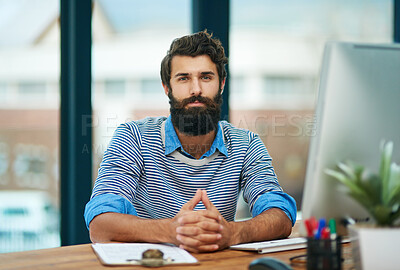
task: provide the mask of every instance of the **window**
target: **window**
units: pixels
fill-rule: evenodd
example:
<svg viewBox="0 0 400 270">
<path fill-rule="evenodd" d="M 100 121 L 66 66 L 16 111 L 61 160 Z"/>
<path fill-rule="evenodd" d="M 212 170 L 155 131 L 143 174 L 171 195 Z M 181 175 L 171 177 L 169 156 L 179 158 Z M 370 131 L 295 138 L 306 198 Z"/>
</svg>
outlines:
<svg viewBox="0 0 400 270">
<path fill-rule="evenodd" d="M 0 252 L 9 252 L 60 246 L 59 213 L 59 177 L 58 173 L 59 123 L 59 58 L 60 53 L 58 20 L 59 14 L 59 0 L 41 0 L 31 1 L 16 0 L 12 1 L 0 1 L 0 118 Z"/>
<path fill-rule="evenodd" d="M 160 70 L 161 61 L 174 38 L 190 33 L 190 10 L 191 0 L 174 0 L 166 1 L 162 0 L 142 1 L 120 0 L 96 0 L 94 4 L 92 29 L 93 33 L 93 88 L 94 128 L 94 139 L 93 176 L 96 180 L 98 167 L 104 152 L 117 126 L 123 122 L 140 119 L 149 116 L 167 116 L 169 107 L 168 99 L 161 85 Z M 105 80 L 104 91 L 106 96 L 113 93 L 116 98 L 112 99 L 99 97 L 103 91 L 101 82 Z M 108 78 L 118 78 L 118 80 L 108 80 Z M 120 98 L 124 92 L 124 98 Z"/>
<path fill-rule="evenodd" d="M 273 159 L 273 164 L 281 184 L 285 191 L 294 196 L 300 209 L 310 139 L 313 134 L 314 110 L 320 66 L 325 42 L 332 40 L 343 41 L 374 42 L 392 42 L 392 0 L 356 0 L 352 1 L 340 0 L 299 0 L 274 1 L 270 0 L 231 0 L 230 52 L 230 76 L 233 83 L 230 98 L 231 122 L 259 133 Z M 237 91 L 234 85 L 237 80 L 243 81 L 243 93 Z"/>
<path fill-rule="evenodd" d="M 115 98 L 123 98 L 125 94 L 126 90 L 125 81 L 123 80 L 106 80 L 105 83 L 105 95 L 106 97 Z"/>
<path fill-rule="evenodd" d="M 148 96 L 155 96 L 159 98 L 165 97 L 164 96 L 164 90 L 161 83 L 161 79 L 143 79 L 141 82 L 141 91 L 143 95 Z"/>
<path fill-rule="evenodd" d="M 25 99 L 42 99 L 45 97 L 46 93 L 46 87 L 45 83 L 35 82 L 20 82 L 18 85 L 18 93 L 20 98 Z"/>
<path fill-rule="evenodd" d="M 5 102 L 7 97 L 7 84 L 4 82 L 0 82 L 0 102 Z"/>
</svg>

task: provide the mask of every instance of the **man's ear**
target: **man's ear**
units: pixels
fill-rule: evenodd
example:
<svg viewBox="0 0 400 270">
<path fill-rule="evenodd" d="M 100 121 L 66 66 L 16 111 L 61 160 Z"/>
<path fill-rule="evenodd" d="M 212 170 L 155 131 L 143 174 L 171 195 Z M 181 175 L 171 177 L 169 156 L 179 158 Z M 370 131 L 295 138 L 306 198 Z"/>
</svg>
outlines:
<svg viewBox="0 0 400 270">
<path fill-rule="evenodd" d="M 220 89 L 220 93 L 222 94 L 223 93 L 226 80 L 226 76 L 222 81 Z"/>
<path fill-rule="evenodd" d="M 162 84 L 162 85 L 164 89 L 166 95 L 168 96 L 169 90 L 168 86 L 163 83 Z"/>
</svg>

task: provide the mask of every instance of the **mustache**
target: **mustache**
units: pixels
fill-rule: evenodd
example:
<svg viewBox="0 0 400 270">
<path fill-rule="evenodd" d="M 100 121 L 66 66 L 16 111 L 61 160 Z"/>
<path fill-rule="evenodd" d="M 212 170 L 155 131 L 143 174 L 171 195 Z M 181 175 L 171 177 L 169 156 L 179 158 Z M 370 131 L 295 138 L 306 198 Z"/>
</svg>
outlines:
<svg viewBox="0 0 400 270">
<path fill-rule="evenodd" d="M 182 109 L 187 105 L 191 103 L 193 103 L 197 101 L 204 104 L 209 108 L 211 109 L 216 108 L 218 107 L 218 103 L 217 103 L 212 99 L 206 97 L 200 96 L 193 96 L 188 98 L 181 100 L 183 101 L 178 102 L 178 104 L 174 104 L 176 109 Z"/>
</svg>

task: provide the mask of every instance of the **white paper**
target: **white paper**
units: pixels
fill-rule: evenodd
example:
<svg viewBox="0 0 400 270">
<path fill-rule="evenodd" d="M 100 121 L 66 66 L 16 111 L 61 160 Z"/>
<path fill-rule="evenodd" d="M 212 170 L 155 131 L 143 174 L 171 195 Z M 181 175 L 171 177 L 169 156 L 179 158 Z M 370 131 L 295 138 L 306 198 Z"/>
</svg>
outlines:
<svg viewBox="0 0 400 270">
<path fill-rule="evenodd" d="M 178 264 L 197 263 L 197 259 L 190 254 L 185 250 L 181 249 L 177 247 L 164 244 L 156 244 L 134 243 L 97 243 L 92 245 L 93 249 L 100 258 L 103 263 L 108 265 L 123 264 L 139 264 L 134 260 L 138 260 L 142 259 L 142 253 L 148 249 L 158 249 L 164 253 L 164 260 L 170 258 L 174 264 Z"/>
<path fill-rule="evenodd" d="M 230 246 L 231 249 L 250 250 L 255 250 L 271 248 L 289 246 L 304 244 L 304 248 L 306 245 L 307 239 L 302 237 L 299 237 L 295 238 L 291 238 L 275 240 L 259 242 L 248 243 Z"/>
</svg>

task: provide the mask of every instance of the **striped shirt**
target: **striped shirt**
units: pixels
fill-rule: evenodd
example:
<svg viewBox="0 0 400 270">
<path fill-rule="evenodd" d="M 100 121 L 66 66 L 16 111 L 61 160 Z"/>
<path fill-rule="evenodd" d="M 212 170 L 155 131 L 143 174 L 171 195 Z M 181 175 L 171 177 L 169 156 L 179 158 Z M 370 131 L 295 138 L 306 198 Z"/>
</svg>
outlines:
<svg viewBox="0 0 400 270">
<path fill-rule="evenodd" d="M 170 117 L 150 117 L 142 120 L 125 123 L 118 127 L 104 155 L 94 187 L 91 199 L 86 206 L 85 213 L 85 219 L 87 226 L 96 215 L 106 212 L 113 212 L 137 215 L 138 217 L 150 219 L 172 218 L 177 214 L 183 205 L 193 197 L 197 189 L 205 189 L 211 201 L 227 221 L 233 221 L 234 219 L 239 192 L 243 190 L 244 199 L 248 204 L 253 217 L 266 210 L 274 207 L 282 209 L 294 223 L 296 219 L 296 204 L 293 198 L 282 191 L 271 163 L 271 159 L 266 148 L 256 133 L 234 127 L 226 121 L 220 121 L 215 139 L 210 149 L 199 159 L 193 159 L 183 149 L 172 125 Z M 201 201 L 194 210 L 206 209 Z"/>
</svg>

